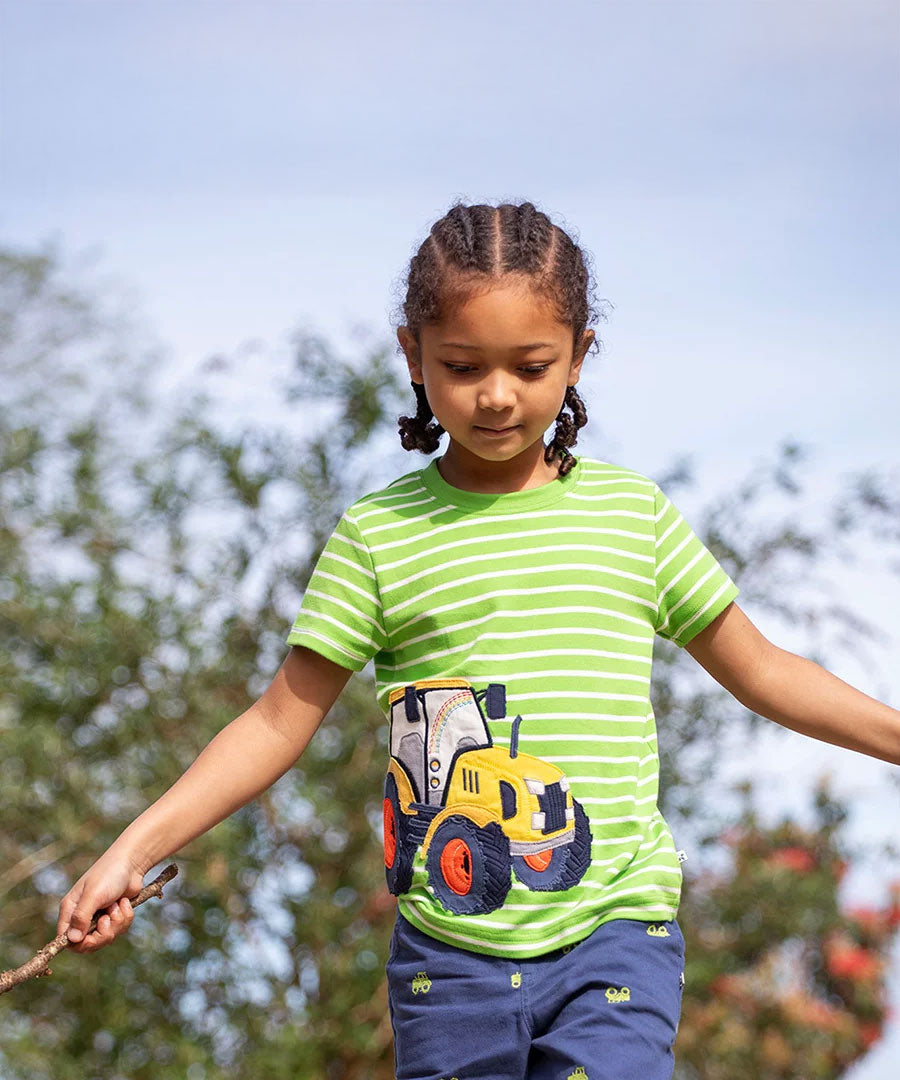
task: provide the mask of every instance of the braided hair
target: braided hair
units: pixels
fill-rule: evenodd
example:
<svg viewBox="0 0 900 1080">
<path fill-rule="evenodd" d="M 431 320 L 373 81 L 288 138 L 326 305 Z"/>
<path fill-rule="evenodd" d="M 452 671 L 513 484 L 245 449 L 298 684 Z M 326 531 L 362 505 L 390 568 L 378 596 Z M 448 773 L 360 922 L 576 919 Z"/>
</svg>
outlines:
<svg viewBox="0 0 900 1080">
<path fill-rule="evenodd" d="M 509 274 L 527 276 L 533 288 L 551 302 L 558 320 L 573 327 L 573 345 L 581 341 L 589 323 L 603 314 L 591 307 L 593 292 L 587 253 L 533 204 L 468 205 L 458 202 L 435 223 L 410 262 L 406 279 L 406 294 L 398 312 L 418 344 L 422 324 L 440 322 L 454 309 Z M 584 403 L 572 385 L 568 387 L 545 458 L 548 465 L 558 459 L 558 473 L 565 476 L 576 462 L 569 449 L 575 444 L 578 430 L 588 422 Z M 399 417 L 400 442 L 405 449 L 431 453 L 437 449 L 444 430 L 434 417 L 422 384 L 412 383 L 417 403 L 416 415 Z"/>
</svg>

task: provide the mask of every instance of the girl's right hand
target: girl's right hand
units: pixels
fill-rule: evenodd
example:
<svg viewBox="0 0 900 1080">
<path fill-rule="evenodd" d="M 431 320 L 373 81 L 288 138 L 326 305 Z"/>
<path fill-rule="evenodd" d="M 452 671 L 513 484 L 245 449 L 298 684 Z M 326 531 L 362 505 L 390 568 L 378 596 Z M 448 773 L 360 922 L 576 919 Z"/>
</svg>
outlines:
<svg viewBox="0 0 900 1080">
<path fill-rule="evenodd" d="M 137 895 L 143 886 L 143 873 L 132 860 L 117 854 L 111 848 L 94 863 L 61 900 L 57 925 L 57 935 L 68 932 L 70 950 L 77 953 L 90 953 L 109 944 L 131 927 L 134 915 L 129 898 Z M 85 936 L 93 917 L 101 911 L 95 930 Z"/>
</svg>

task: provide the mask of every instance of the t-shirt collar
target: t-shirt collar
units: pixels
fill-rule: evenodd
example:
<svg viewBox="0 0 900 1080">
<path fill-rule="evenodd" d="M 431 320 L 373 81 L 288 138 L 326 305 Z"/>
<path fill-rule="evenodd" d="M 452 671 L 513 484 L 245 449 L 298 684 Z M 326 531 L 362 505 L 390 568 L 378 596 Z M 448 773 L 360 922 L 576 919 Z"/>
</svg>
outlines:
<svg viewBox="0 0 900 1080">
<path fill-rule="evenodd" d="M 433 459 L 420 473 L 423 482 L 430 493 L 442 503 L 472 510 L 509 511 L 532 509 L 549 505 L 561 499 L 576 487 L 581 473 L 582 458 L 576 457 L 575 464 L 565 476 L 556 478 L 543 485 L 518 491 L 499 493 L 487 493 L 468 491 L 449 484 L 441 475 L 437 466 L 437 459 Z"/>
</svg>

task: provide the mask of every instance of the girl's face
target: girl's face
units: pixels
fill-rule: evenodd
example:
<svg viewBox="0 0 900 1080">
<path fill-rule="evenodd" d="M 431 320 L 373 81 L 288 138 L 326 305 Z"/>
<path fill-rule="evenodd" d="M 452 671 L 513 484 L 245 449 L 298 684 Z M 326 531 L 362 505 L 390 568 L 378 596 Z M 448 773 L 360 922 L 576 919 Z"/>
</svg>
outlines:
<svg viewBox="0 0 900 1080">
<path fill-rule="evenodd" d="M 584 356 L 593 338 L 593 331 L 587 330 L 580 347 L 573 350 L 571 326 L 557 322 L 547 301 L 521 282 L 513 281 L 469 300 L 442 323 L 422 326 L 420 351 L 406 327 L 398 329 L 398 337 L 405 352 L 412 381 L 423 385 L 434 416 L 451 438 L 444 460 L 456 477 L 514 477 L 526 487 L 545 482 L 557 475 L 556 466 L 543 462 L 544 434 L 559 414 L 567 387 L 577 383 Z"/>
</svg>

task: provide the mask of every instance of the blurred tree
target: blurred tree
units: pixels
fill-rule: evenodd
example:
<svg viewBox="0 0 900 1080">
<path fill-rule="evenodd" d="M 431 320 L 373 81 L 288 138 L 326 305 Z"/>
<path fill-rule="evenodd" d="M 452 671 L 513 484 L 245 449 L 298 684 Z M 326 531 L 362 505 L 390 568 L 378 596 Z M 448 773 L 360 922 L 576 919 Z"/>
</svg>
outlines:
<svg viewBox="0 0 900 1080">
<path fill-rule="evenodd" d="M 0 937 L 4 968 L 19 965 L 48 936 L 60 896 L 134 817 L 169 786 L 213 735 L 256 698 L 284 657 L 284 636 L 319 549 L 365 473 L 363 445 L 393 400 L 384 352 L 375 352 L 357 372 L 309 335 L 298 337 L 290 395 L 318 382 L 336 387 L 338 423 L 300 441 L 259 428 L 228 437 L 208 422 L 209 397 L 197 390 L 175 411 L 153 404 L 168 423 L 154 432 L 145 393 L 159 358 L 155 352 L 123 366 L 122 323 L 98 315 L 101 302 L 66 286 L 56 253 L 0 253 L 0 559 L 0 727 L 3 733 L 4 828 L 0 834 Z M 382 888 L 380 771 L 387 743 L 367 679 L 350 685 L 301 762 L 264 795 L 177 855 L 181 874 L 159 909 L 141 911 L 127 942 L 92 958 L 58 957 L 53 979 L 26 984 L 7 999 L 0 1023 L 0 1074 L 22 1078 L 294 1075 L 300 1077 L 391 1075 L 391 1035 L 382 975 L 394 902 Z"/>
<path fill-rule="evenodd" d="M 208 387 L 227 361 L 211 362 L 173 402 L 158 395 L 160 353 L 135 344 L 132 324 L 82 287 L 73 288 L 56 252 L 6 252 L 0 253 L 0 716 L 4 813 L 0 844 L 0 965 L 16 967 L 53 933 L 59 898 L 122 829 L 176 779 L 213 735 L 258 697 L 285 656 L 284 638 L 319 551 L 343 508 L 361 493 L 422 462 L 398 449 L 394 420 L 413 400 L 386 348 L 371 348 L 350 362 L 313 334 L 297 333 L 283 399 L 301 419 L 300 433 L 269 418 L 230 432 L 215 418 Z M 140 909 L 128 938 L 91 957 L 58 956 L 52 978 L 27 983 L 5 998 L 0 1017 L 0 1072 L 6 1080 L 166 1080 L 213 1080 L 275 1075 L 383 1079 L 393 1075 L 392 1043 L 383 973 L 395 903 L 384 886 L 381 850 L 381 789 L 387 753 L 386 728 L 366 672 L 354 677 L 300 761 L 269 791 L 177 854 L 180 872 L 161 905 Z M 868 475 L 846 491 L 835 521 L 817 531 L 808 524 L 751 524 L 753 504 L 773 488 L 795 498 L 801 451 L 787 444 L 776 463 L 708 510 L 696 529 L 742 586 L 744 601 L 820 632 L 849 628 L 860 638 L 872 629 L 828 600 L 824 583 L 805 607 L 782 581 L 803 582 L 848 537 L 866 531 L 897 539 L 900 510 L 885 479 Z M 665 812 L 685 824 L 702 819 L 702 794 L 720 728 L 749 716 L 676 647 L 659 642 L 654 702 L 664 745 Z M 670 493 L 691 478 L 683 464 L 659 481 Z"/>
<path fill-rule="evenodd" d="M 746 805 L 740 822 L 722 837 L 732 856 L 726 872 L 702 875 L 686 883 L 679 920 L 686 937 L 686 988 L 678 1045 L 676 1077 L 680 1080 L 729 1080 L 740 1075 L 769 1080 L 835 1080 L 879 1038 L 886 1018 L 885 961 L 900 920 L 900 885 L 894 885 L 888 905 L 843 909 L 837 892 L 849 858 L 839 832 L 847 813 L 823 785 L 815 795 L 816 827 L 807 830 L 788 820 L 764 828 L 750 804 L 750 788 L 745 788 Z"/>
</svg>

